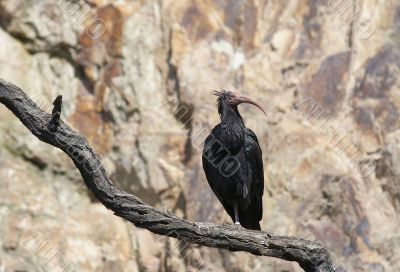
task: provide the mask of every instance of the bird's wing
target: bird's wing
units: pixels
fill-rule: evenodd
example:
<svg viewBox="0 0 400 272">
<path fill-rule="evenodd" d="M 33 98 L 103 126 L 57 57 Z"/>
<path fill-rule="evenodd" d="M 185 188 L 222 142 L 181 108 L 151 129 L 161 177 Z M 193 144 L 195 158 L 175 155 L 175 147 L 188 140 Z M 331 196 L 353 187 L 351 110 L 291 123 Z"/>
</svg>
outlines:
<svg viewBox="0 0 400 272">
<path fill-rule="evenodd" d="M 211 188 L 214 192 L 215 194 L 214 185 L 214 180 L 215 182 L 216 178 L 214 175 L 215 171 L 215 167 L 212 164 L 210 160 L 212 159 L 212 143 L 214 138 L 211 133 L 206 139 L 204 145 L 202 156 L 202 161 L 203 169 L 206 175 L 207 180 Z"/>
<path fill-rule="evenodd" d="M 249 166 L 254 174 L 253 177 L 251 187 L 251 196 L 257 203 L 257 209 L 259 213 L 259 221 L 262 217 L 262 198 L 264 190 L 264 174 L 263 167 L 262 152 L 257 138 L 254 132 L 250 129 L 246 129 L 245 146 L 246 156 Z"/>
<path fill-rule="evenodd" d="M 216 155 L 217 153 L 214 145 L 216 137 L 211 133 L 205 140 L 203 152 L 202 157 L 202 163 L 205 174 L 210 187 L 225 209 L 229 215 L 233 218 L 233 208 L 219 192 L 216 187 L 216 182 L 223 182 L 223 177 L 220 172 L 220 169 L 211 162 L 216 160 Z"/>
</svg>

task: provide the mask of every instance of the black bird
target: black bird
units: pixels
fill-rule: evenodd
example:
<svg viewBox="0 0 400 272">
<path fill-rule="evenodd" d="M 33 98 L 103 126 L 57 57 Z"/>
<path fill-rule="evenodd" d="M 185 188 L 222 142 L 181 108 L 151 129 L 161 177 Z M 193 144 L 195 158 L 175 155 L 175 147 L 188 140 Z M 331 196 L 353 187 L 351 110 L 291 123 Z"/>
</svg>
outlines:
<svg viewBox="0 0 400 272">
<path fill-rule="evenodd" d="M 247 97 L 241 96 L 238 92 L 224 91 L 214 93 L 217 97 L 218 114 L 220 115 L 221 123 L 214 127 L 210 135 L 206 138 L 203 151 L 202 160 L 203 166 L 209 185 L 235 224 L 239 224 L 245 228 L 257 230 L 261 230 L 259 222 L 262 218 L 262 199 L 264 187 L 264 180 L 262 154 L 256 135 L 253 131 L 245 127 L 244 123 L 237 106 L 242 103 L 249 103 L 259 108 L 266 114 L 260 105 Z"/>
</svg>

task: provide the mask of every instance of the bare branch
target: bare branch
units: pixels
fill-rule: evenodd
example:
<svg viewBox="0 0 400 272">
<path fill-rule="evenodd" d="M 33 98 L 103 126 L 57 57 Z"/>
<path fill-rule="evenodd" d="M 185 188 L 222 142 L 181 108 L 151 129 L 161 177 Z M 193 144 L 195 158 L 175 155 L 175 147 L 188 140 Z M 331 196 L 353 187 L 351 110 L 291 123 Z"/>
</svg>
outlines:
<svg viewBox="0 0 400 272">
<path fill-rule="evenodd" d="M 204 246 L 226 249 L 232 251 L 244 251 L 253 254 L 274 257 L 289 261 L 296 261 L 306 272 L 333 272 L 334 268 L 328 251 L 320 245 L 314 242 L 293 237 L 281 236 L 259 231 L 255 231 L 238 228 L 232 225 L 217 225 L 210 223 L 193 223 L 171 214 L 165 213 L 146 204 L 137 197 L 120 190 L 113 186 L 100 162 L 98 157 L 90 146 L 87 140 L 59 119 L 61 110 L 61 97 L 57 98 L 54 103 L 53 115 L 48 114 L 43 111 L 17 86 L 0 79 L 0 103 L 4 104 L 37 138 L 64 151 L 73 161 L 75 165 L 79 170 L 85 183 L 99 201 L 118 216 L 132 222 L 135 226 L 146 229 L 157 234 L 171 237 Z M 47 128 L 51 125 L 51 129 Z"/>
</svg>

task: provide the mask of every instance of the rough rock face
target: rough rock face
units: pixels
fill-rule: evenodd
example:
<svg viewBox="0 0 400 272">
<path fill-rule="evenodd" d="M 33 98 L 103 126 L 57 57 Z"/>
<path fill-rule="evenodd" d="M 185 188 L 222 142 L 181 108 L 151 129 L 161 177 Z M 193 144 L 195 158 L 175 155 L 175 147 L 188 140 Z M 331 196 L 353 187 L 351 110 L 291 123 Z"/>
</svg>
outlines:
<svg viewBox="0 0 400 272">
<path fill-rule="evenodd" d="M 21 86 L 39 106 L 50 112 L 52 100 L 59 94 L 64 96 L 63 119 L 86 136 L 100 156 L 112 180 L 121 188 L 137 195 L 150 204 L 193 221 L 229 222 L 228 218 L 207 185 L 200 161 L 202 141 L 218 119 L 211 90 L 236 89 L 260 102 L 269 112 L 268 120 L 256 110 L 246 106 L 240 108 L 247 125 L 257 133 L 263 151 L 265 170 L 264 218 L 261 225 L 264 230 L 319 241 L 332 252 L 339 271 L 400 272 L 400 124 L 399 120 L 400 100 L 400 5 L 399 1 L 305 0 L 270 1 L 258 0 L 173 1 L 45 0 L 0 0 L 0 77 Z M 34 138 L 4 106 L 0 108 L 0 271 L 129 271 L 301 271 L 298 265 L 273 259 L 198 247 L 158 236 L 132 226 L 114 216 L 95 200 L 85 188 L 78 173 L 67 156 Z"/>
</svg>

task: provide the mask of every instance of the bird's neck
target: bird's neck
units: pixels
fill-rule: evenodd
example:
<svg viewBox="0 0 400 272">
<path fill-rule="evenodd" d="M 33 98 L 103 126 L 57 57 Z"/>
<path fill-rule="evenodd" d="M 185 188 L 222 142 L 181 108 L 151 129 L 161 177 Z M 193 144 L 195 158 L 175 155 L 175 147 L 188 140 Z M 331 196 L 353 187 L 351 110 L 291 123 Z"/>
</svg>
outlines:
<svg viewBox="0 0 400 272">
<path fill-rule="evenodd" d="M 244 138 L 245 126 L 242 118 L 237 108 L 231 109 L 233 108 L 225 108 L 221 113 L 221 124 L 223 135 L 222 134 L 223 139 L 222 140 L 228 149 L 237 150 L 242 145 Z"/>
</svg>

